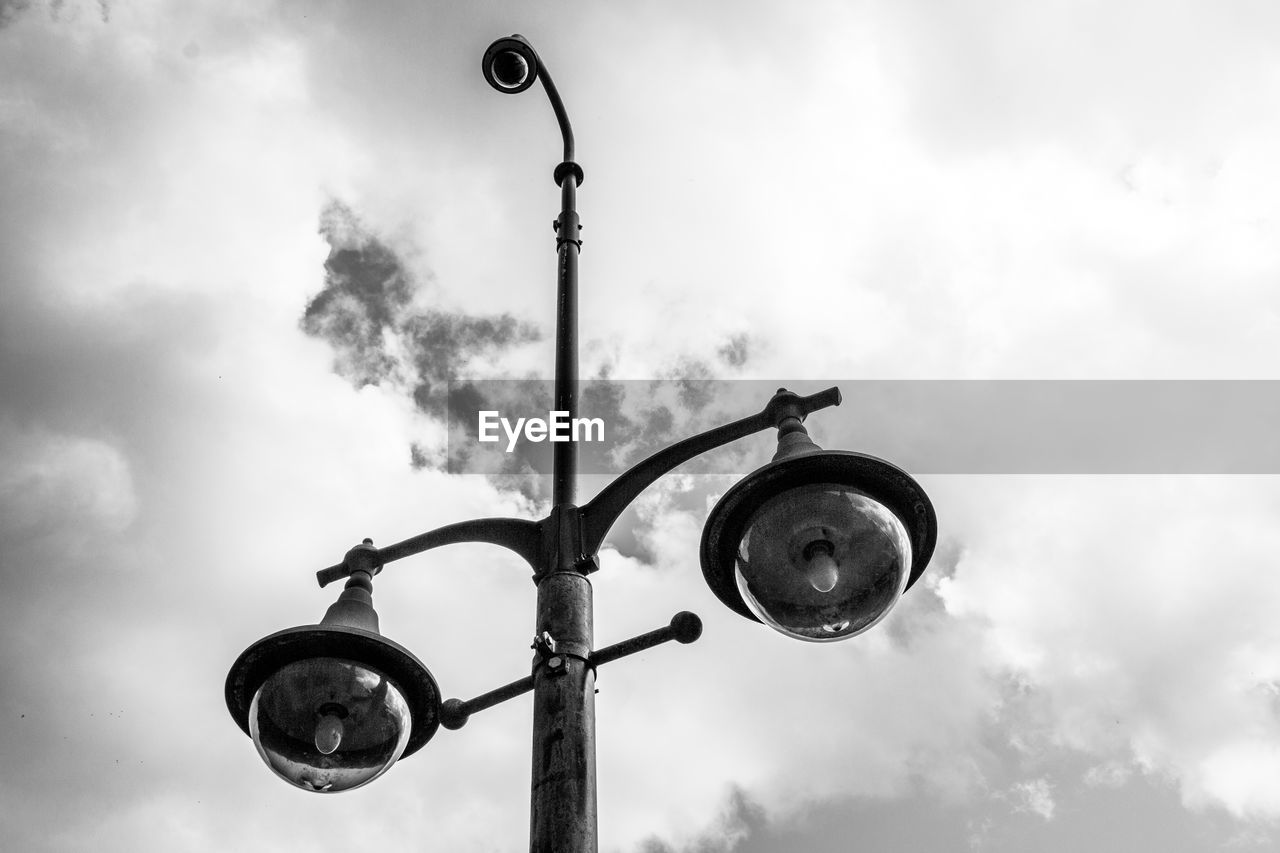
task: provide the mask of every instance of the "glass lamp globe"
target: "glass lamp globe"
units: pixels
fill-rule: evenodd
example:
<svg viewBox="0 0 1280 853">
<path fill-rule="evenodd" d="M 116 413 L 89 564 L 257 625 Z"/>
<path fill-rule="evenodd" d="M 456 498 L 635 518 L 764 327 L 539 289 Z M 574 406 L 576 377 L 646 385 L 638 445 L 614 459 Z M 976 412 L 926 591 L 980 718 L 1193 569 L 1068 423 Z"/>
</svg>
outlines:
<svg viewBox="0 0 1280 853">
<path fill-rule="evenodd" d="M 347 588 L 320 624 L 286 629 L 259 640 L 244 651 L 229 672 L 226 687 L 227 706 L 239 727 L 251 737 L 260 756 L 277 775 L 303 790 L 333 794 L 372 782 L 398 760 L 413 754 L 429 741 L 439 726 L 440 692 L 432 674 L 410 652 L 377 632 L 338 623 L 341 618 L 356 621 L 360 614 L 359 590 Z M 376 629 L 376 616 L 367 605 L 363 622 Z"/>
<path fill-rule="evenodd" d="M 490 76 L 504 89 L 518 89 L 527 79 L 530 71 L 528 63 L 521 54 L 513 50 L 503 50 L 494 55 L 489 67 Z"/>
<path fill-rule="evenodd" d="M 532 86 L 539 74 L 538 57 L 527 40 L 517 34 L 494 41 L 486 50 L 482 60 L 482 68 L 485 79 L 494 89 L 505 94 L 514 94 L 522 92 Z"/>
<path fill-rule="evenodd" d="M 788 636 L 815 642 L 837 641 L 859 634 L 879 622 L 901 597 L 909 579 L 912 556 L 910 537 L 905 525 L 887 506 L 855 488 L 830 482 L 792 488 L 767 500 L 748 520 L 735 559 L 735 582 L 744 601 L 759 620 Z"/>
<path fill-rule="evenodd" d="M 276 774 L 292 784 L 306 790 L 328 793 L 348 790 L 364 785 L 384 773 L 404 752 L 410 738 L 412 719 L 407 699 L 391 679 L 373 667 L 340 658 L 320 657 L 298 660 L 283 667 L 266 679 L 253 696 L 248 715 L 250 734 L 261 757 Z"/>
<path fill-rule="evenodd" d="M 703 574 L 713 593 L 730 609 L 790 637 L 815 642 L 839 641 L 856 635 L 879 623 L 924 571 L 936 544 L 937 524 L 932 505 L 922 488 L 902 469 L 876 457 L 854 452 L 822 450 L 804 437 L 799 441 L 783 437 L 778 457 L 729 489 L 709 514 L 700 549 Z"/>
</svg>

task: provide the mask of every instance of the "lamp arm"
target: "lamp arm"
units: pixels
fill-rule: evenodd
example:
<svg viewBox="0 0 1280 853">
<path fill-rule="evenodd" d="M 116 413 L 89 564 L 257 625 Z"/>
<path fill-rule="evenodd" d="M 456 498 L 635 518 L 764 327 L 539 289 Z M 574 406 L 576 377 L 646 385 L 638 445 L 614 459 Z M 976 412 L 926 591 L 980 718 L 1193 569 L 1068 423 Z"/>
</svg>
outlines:
<svg viewBox="0 0 1280 853">
<path fill-rule="evenodd" d="M 562 136 L 563 148 L 563 162 L 556 167 L 554 177 L 557 185 L 563 186 L 564 178 L 572 174 L 580 186 L 583 180 L 582 168 L 574 161 L 575 153 L 574 137 L 567 111 L 546 65 L 528 40 L 519 34 L 513 34 L 511 38 L 519 41 L 531 52 L 537 64 L 537 76 L 541 83 L 553 110 Z"/>
<path fill-rule="evenodd" d="M 379 569 L 387 563 L 445 545 L 469 542 L 483 542 L 508 548 L 521 556 L 533 567 L 537 567 L 543 526 L 538 522 L 509 518 L 486 518 L 460 522 L 444 526 L 380 549 L 372 549 L 372 554 L 363 557 Z M 352 554 L 358 551 L 359 545 L 343 562 L 317 572 L 317 579 L 321 587 L 350 574 L 352 570 Z"/>
<path fill-rule="evenodd" d="M 651 484 L 681 464 L 704 453 L 765 429 L 779 426 L 785 418 L 794 417 L 801 420 L 814 411 L 841 403 L 841 395 L 836 386 L 805 398 L 780 388 L 761 412 L 682 440 L 661 450 L 630 468 L 607 486 L 580 510 L 583 554 L 595 555 L 612 525 L 627 507 Z"/>
<path fill-rule="evenodd" d="M 566 109 L 555 85 L 545 65 L 539 56 L 539 71 L 538 76 L 551 104 L 561 131 L 563 143 L 563 160 L 567 162 L 573 162 L 575 152 L 574 137 Z"/>
</svg>

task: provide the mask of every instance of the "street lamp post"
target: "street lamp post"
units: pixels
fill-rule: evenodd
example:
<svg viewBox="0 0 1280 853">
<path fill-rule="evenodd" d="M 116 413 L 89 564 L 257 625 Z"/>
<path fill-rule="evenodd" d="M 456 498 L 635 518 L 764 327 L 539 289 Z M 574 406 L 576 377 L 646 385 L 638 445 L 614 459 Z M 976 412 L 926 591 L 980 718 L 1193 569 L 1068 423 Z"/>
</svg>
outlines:
<svg viewBox="0 0 1280 853">
<path fill-rule="evenodd" d="M 460 729 L 472 714 L 528 691 L 534 692 L 530 848 L 535 853 L 589 853 L 597 849 L 594 680 L 597 667 L 666 641 L 694 642 L 703 630 L 697 615 L 681 611 L 668 625 L 603 649 L 594 649 L 590 574 L 599 569 L 598 552 L 612 524 L 644 489 L 686 460 L 769 427 L 778 429 L 778 451 L 772 460 L 729 490 L 710 514 L 700 547 L 703 573 L 714 594 L 732 610 L 795 638 L 820 642 L 847 639 L 875 625 L 925 570 L 936 540 L 936 521 L 930 500 L 911 476 L 887 462 L 859 453 L 823 450 L 810 440 L 802 422 L 814 411 L 841 403 L 838 389 L 834 388 L 805 397 L 780 388 L 760 412 L 675 443 L 630 468 L 581 507 L 576 503 L 577 451 L 574 441 L 553 443 L 553 507 L 541 521 L 495 518 L 461 521 L 379 549 L 366 539 L 335 565 L 316 573 L 321 586 L 346 577 L 345 589 L 319 624 L 279 631 L 248 647 L 227 675 L 227 708 L 275 773 L 306 791 L 335 792 L 364 785 L 425 744 L 439 728 Z M 485 542 L 508 548 L 529 562 L 538 589 L 532 674 L 467 701 L 442 699 L 434 677 L 412 653 L 381 635 L 372 602 L 372 580 L 389 562 L 458 542 Z M 577 276 L 581 244 L 575 192 L 583 179 L 566 110 L 544 64 L 525 38 L 515 35 L 495 41 L 484 54 L 483 72 L 490 85 L 503 93 L 519 93 L 541 80 L 561 129 L 565 155 L 553 173 L 561 192 L 561 211 L 555 223 L 558 257 L 555 410 L 577 417 Z"/>
</svg>

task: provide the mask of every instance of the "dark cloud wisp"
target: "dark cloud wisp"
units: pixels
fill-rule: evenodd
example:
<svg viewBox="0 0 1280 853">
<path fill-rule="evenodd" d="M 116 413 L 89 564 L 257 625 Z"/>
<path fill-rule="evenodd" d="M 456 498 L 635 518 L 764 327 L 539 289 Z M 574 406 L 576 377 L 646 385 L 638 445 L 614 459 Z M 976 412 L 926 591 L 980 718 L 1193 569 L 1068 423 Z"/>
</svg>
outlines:
<svg viewBox="0 0 1280 853">
<path fill-rule="evenodd" d="M 323 289 L 308 303 L 300 324 L 306 333 L 330 343 L 335 352 L 335 370 L 357 387 L 390 383 L 403 385 L 424 414 L 443 419 L 446 387 L 473 358 L 490 357 L 542 338 L 540 329 L 509 314 L 477 315 L 416 306 L 415 297 L 427 283 L 420 282 L 393 248 L 368 230 L 350 208 L 335 200 L 322 213 L 320 231 L 330 245 Z"/>
</svg>

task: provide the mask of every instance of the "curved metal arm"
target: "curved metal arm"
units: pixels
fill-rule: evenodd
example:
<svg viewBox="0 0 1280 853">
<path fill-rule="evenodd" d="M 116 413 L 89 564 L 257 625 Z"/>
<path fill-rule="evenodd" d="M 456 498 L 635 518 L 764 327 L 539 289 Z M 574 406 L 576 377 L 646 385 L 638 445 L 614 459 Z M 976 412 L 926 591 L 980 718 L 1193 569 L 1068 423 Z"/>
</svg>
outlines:
<svg viewBox="0 0 1280 853">
<path fill-rule="evenodd" d="M 575 149 L 573 131 L 564 105 L 545 64 L 539 55 L 539 78 L 548 97 L 559 125 L 563 142 L 563 160 L 567 162 L 573 162 Z"/>
<path fill-rule="evenodd" d="M 652 483 L 682 463 L 711 450 L 770 427 L 778 427 L 788 416 L 802 420 L 813 411 L 840 404 L 841 396 L 836 386 L 805 398 L 780 388 L 762 411 L 756 414 L 679 441 L 636 464 L 607 486 L 580 510 L 582 522 L 583 552 L 589 556 L 596 553 L 613 524 L 626 508 Z"/>
<path fill-rule="evenodd" d="M 540 55 L 537 59 L 539 65 L 538 76 L 552 107 L 562 135 L 563 149 L 563 160 L 552 173 L 556 184 L 572 194 L 572 189 L 583 182 L 584 176 L 582 168 L 575 161 L 575 150 L 574 137 L 567 111 L 551 76 Z M 572 195 L 569 194 L 565 206 L 566 210 L 573 211 Z M 566 178 L 571 175 L 575 178 L 575 184 L 566 188 Z M 532 52 L 532 47 L 523 37 L 515 36 L 526 44 Z M 573 239 L 578 239 L 575 232 Z"/>
<path fill-rule="evenodd" d="M 538 565 L 542 526 L 539 522 L 508 518 L 487 518 L 466 521 L 444 526 L 374 551 L 373 559 L 378 569 L 387 563 L 445 545 L 468 542 L 480 542 L 493 544 L 508 548 L 521 556 L 536 570 Z M 350 574 L 351 566 L 348 560 L 317 572 L 317 579 L 321 587 Z"/>
<path fill-rule="evenodd" d="M 550 102 L 560 128 L 563 144 L 563 162 L 556 167 L 554 177 L 557 184 L 563 187 L 565 176 L 574 175 L 577 184 L 582 184 L 583 176 L 581 168 L 574 162 L 575 150 L 573 132 L 565 107 L 546 65 L 528 39 L 518 33 L 498 40 L 491 44 L 485 55 L 485 77 L 493 87 L 504 93 L 513 94 L 524 91 L 533 82 L 499 81 L 495 76 L 489 62 L 496 54 L 509 50 L 521 55 L 530 66 L 532 75 L 541 82 Z"/>
</svg>

